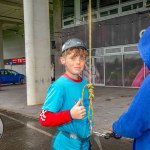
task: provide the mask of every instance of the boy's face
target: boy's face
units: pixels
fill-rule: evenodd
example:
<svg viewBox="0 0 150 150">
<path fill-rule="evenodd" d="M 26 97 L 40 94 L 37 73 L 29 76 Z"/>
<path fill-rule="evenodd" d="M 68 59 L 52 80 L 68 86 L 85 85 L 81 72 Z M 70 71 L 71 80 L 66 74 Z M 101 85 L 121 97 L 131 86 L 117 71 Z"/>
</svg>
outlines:
<svg viewBox="0 0 150 150">
<path fill-rule="evenodd" d="M 74 78 L 78 77 L 83 70 L 84 68 L 84 66 L 86 62 L 86 57 L 85 50 L 79 49 L 80 50 L 74 49 L 76 50 L 73 50 L 65 55 L 62 56 L 60 60 L 61 60 L 61 63 L 65 65 L 66 69 L 66 73 L 72 77 Z"/>
</svg>

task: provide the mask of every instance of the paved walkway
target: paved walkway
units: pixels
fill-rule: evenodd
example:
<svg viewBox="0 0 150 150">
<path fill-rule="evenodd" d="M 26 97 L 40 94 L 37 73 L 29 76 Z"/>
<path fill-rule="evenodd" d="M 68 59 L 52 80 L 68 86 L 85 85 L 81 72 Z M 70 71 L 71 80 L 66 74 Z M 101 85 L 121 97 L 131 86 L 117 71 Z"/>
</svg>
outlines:
<svg viewBox="0 0 150 150">
<path fill-rule="evenodd" d="M 114 120 L 116 120 L 123 111 L 126 110 L 131 102 L 133 96 L 134 96 L 138 89 L 110 87 L 100 87 L 96 86 L 95 89 L 95 99 L 93 104 L 94 106 L 94 112 L 95 130 L 105 131 L 111 128 L 111 125 Z M 3 86 L 0 91 L 0 109 L 4 109 L 10 111 L 23 114 L 23 115 L 28 116 L 33 118 L 37 118 L 39 117 L 39 113 L 41 109 L 42 105 L 31 106 L 27 106 L 26 101 L 26 86 L 24 85 L 13 85 L 9 86 Z"/>
</svg>

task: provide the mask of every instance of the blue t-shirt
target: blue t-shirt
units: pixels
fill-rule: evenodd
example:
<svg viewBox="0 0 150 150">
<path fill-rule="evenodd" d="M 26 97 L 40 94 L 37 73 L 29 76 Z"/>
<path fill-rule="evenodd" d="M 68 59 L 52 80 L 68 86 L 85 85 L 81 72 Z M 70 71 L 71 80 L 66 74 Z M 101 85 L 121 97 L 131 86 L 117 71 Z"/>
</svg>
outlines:
<svg viewBox="0 0 150 150">
<path fill-rule="evenodd" d="M 46 99 L 42 108 L 44 110 L 46 110 L 52 112 L 59 112 L 65 110 L 71 109 L 82 96 L 82 91 L 84 87 L 87 83 L 88 82 L 84 79 L 83 78 L 81 82 L 75 82 L 69 79 L 64 76 L 62 76 L 54 82 L 48 89 Z M 65 131 L 73 133 L 83 138 L 85 138 L 89 136 L 90 134 L 90 125 L 88 119 L 88 112 L 89 102 L 88 95 L 89 97 L 88 90 L 86 87 L 84 94 L 83 104 L 86 110 L 86 114 L 84 118 L 82 119 L 73 119 L 72 121 L 59 126 L 58 125 L 58 130 L 63 131 Z M 64 141 L 64 135 L 60 134 L 58 134 L 54 142 L 55 148 L 59 149 L 59 144 L 61 149 L 61 150 L 66 149 L 64 150 L 68 149 L 72 150 L 73 149 L 79 149 L 81 143 L 79 141 L 72 139 L 71 138 L 68 142 L 66 138 Z M 89 141 L 87 141 L 87 142 L 83 147 L 85 146 L 85 150 L 88 149 L 89 143 Z M 67 147 L 65 146 L 68 145 Z M 69 141 L 69 145 L 68 143 Z"/>
<path fill-rule="evenodd" d="M 150 150 L 150 75 L 148 75 L 141 85 L 141 87 L 133 99 L 133 100 L 130 106 L 127 111 L 122 114 L 119 119 L 115 122 L 114 123 L 112 127 L 114 132 L 118 134 L 119 135 L 126 137 L 133 138 L 134 140 L 133 146 L 133 150 Z"/>
</svg>

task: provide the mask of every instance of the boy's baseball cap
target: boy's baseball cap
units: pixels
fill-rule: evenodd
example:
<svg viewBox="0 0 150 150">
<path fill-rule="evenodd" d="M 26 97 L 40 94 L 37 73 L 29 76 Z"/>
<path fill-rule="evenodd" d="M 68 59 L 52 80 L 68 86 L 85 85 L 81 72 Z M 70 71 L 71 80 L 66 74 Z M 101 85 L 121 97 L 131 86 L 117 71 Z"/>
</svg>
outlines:
<svg viewBox="0 0 150 150">
<path fill-rule="evenodd" d="M 138 49 L 143 60 L 148 68 L 150 69 L 150 28 L 149 26 L 143 34 L 138 44 Z"/>
<path fill-rule="evenodd" d="M 68 40 L 63 44 L 62 49 L 62 53 L 68 49 L 71 48 L 75 48 L 75 47 L 79 48 L 83 48 L 87 50 L 85 43 L 81 40 L 77 38 L 73 38 Z"/>
</svg>

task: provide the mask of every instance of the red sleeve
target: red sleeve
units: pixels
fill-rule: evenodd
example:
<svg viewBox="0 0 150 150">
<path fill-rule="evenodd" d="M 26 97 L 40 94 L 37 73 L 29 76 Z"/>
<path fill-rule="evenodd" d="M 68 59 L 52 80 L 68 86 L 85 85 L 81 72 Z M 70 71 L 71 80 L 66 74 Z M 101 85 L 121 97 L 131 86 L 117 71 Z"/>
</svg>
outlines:
<svg viewBox="0 0 150 150">
<path fill-rule="evenodd" d="M 39 120 L 42 126 L 57 126 L 70 122 L 72 119 L 70 114 L 70 110 L 67 110 L 59 112 L 54 113 L 49 111 L 42 110 L 40 114 L 40 116 Z"/>
</svg>

